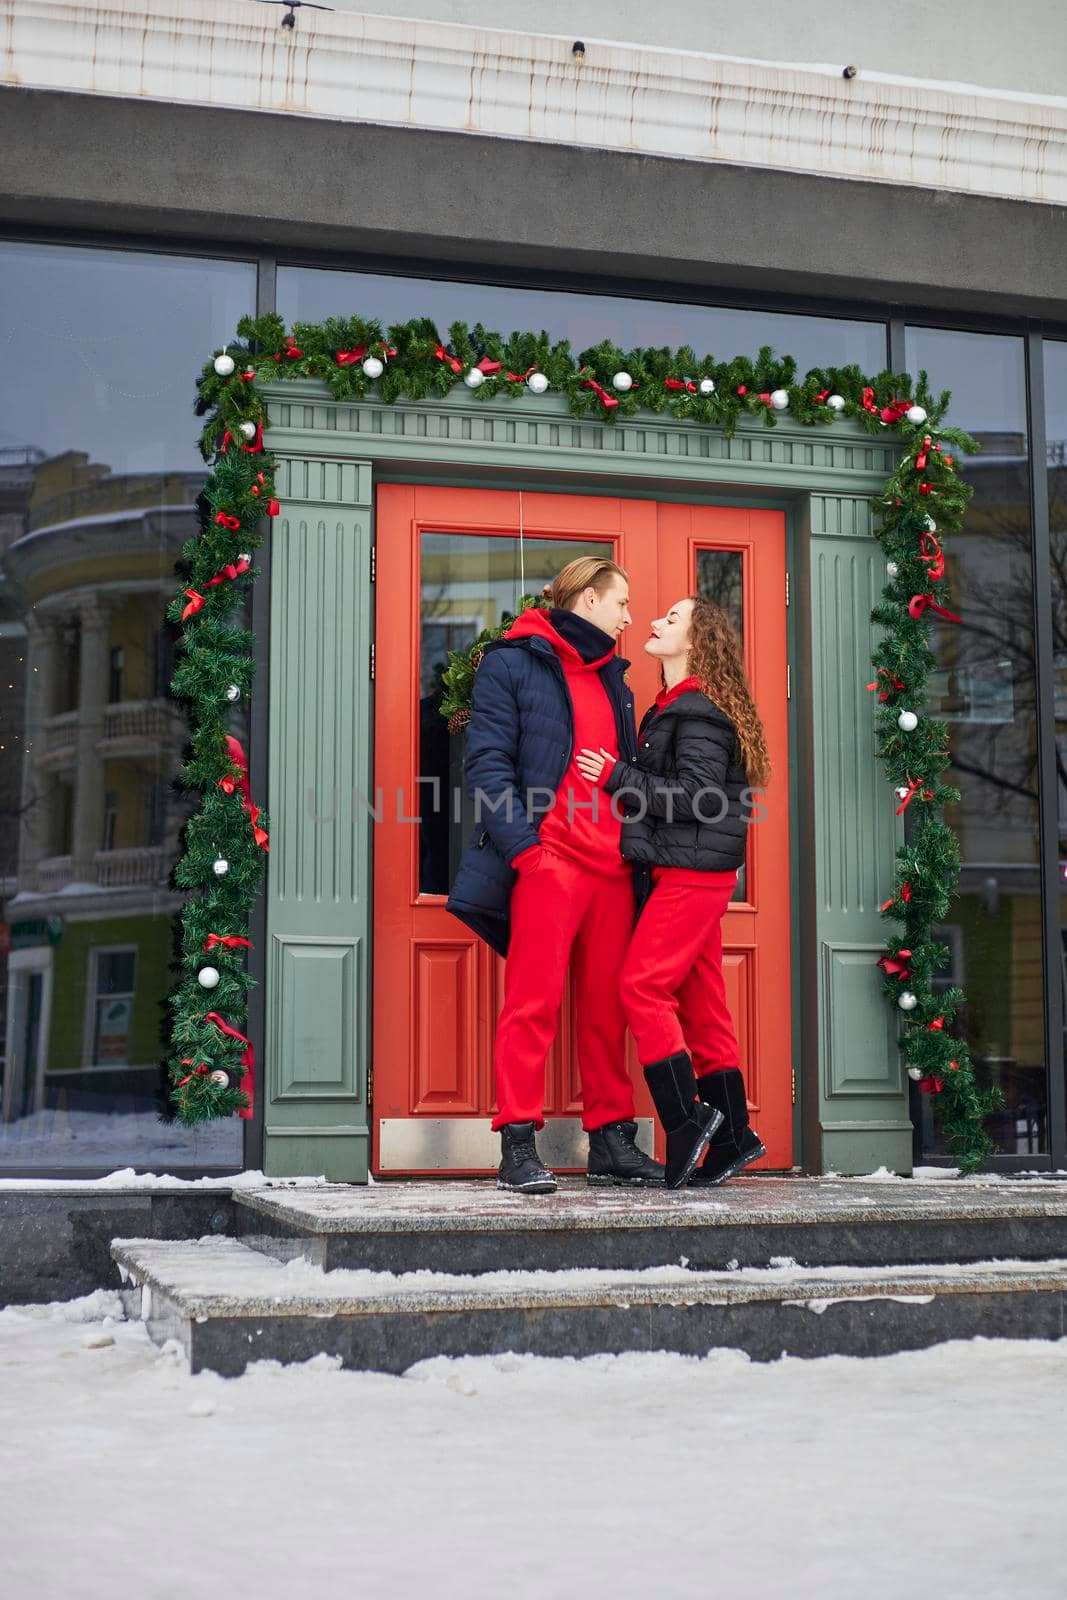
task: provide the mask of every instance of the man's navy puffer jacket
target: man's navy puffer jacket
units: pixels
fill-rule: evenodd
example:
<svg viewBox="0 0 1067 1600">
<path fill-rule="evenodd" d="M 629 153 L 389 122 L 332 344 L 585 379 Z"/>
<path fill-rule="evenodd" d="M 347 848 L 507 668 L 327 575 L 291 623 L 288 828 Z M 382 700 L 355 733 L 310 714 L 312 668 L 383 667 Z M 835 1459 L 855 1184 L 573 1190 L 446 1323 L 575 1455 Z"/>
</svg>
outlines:
<svg viewBox="0 0 1067 1600">
<path fill-rule="evenodd" d="M 464 768 L 467 789 L 472 798 L 483 795 L 480 819 L 462 857 L 445 907 L 503 956 L 510 943 L 510 900 L 517 873 L 510 863 L 522 850 L 539 843 L 539 823 L 550 808 L 573 754 L 573 709 L 562 666 L 549 640 L 535 635 L 513 639 L 503 637 L 487 644 L 474 675 Z M 614 711 L 620 758 L 629 768 L 637 754 L 632 692 L 622 679 L 629 661 L 615 655 L 598 671 Z M 557 629 L 579 648 L 596 636 L 610 648 L 610 637 L 576 614 L 553 609 L 550 616 Z M 510 821 L 506 801 L 510 794 L 512 803 Z"/>
</svg>

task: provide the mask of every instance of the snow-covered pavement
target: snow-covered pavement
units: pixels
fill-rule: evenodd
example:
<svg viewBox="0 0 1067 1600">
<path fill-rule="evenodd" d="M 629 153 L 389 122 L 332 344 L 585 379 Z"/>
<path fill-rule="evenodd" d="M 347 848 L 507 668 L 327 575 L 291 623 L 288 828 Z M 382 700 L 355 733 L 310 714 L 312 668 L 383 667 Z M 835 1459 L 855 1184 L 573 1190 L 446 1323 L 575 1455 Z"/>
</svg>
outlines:
<svg viewBox="0 0 1067 1600">
<path fill-rule="evenodd" d="M 1064 1584 L 1063 1506 L 1067 1497 L 1067 1343 L 981 1341 L 867 1361 L 845 1358 L 753 1364 L 737 1352 L 715 1352 L 701 1360 L 670 1355 L 601 1356 L 579 1361 L 510 1356 L 424 1363 L 399 1378 L 339 1371 L 326 1356 L 294 1368 L 263 1362 L 235 1381 L 190 1373 L 175 1346 L 159 1352 L 108 1291 L 78 1301 L 0 1310 L 0 1522 L 4 1600 L 111 1600 L 120 1593 L 158 1600 L 240 1591 L 261 1600 L 304 1600 L 316 1594 L 351 1593 L 383 1600 L 515 1600 L 554 1595 L 594 1600 L 750 1594 L 794 1600 L 878 1600 L 920 1592 L 945 1600 L 1062 1597 Z"/>
</svg>

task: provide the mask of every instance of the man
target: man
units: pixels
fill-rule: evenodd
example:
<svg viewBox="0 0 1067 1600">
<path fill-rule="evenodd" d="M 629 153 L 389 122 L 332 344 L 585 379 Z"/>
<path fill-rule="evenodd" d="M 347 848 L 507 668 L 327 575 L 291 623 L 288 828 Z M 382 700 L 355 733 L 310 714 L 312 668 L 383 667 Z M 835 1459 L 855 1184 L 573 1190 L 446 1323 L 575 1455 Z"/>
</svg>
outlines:
<svg viewBox="0 0 1067 1600">
<path fill-rule="evenodd" d="M 637 757 L 632 695 L 623 680 L 627 662 L 614 654 L 618 635 L 630 622 L 627 574 L 611 560 L 584 556 L 569 563 L 546 589 L 552 609 L 528 608 L 501 638 L 487 645 L 475 672 L 464 774 L 475 804 L 476 830 L 459 866 L 447 907 L 506 958 L 504 1003 L 497 1026 L 494 1056 L 499 1110 L 492 1124 L 503 1140 L 498 1186 L 526 1194 L 550 1193 L 557 1185 L 538 1157 L 534 1133 L 543 1126 L 544 1063 L 555 1034 L 568 965 L 575 979 L 577 1046 L 591 1183 L 662 1183 L 664 1169 L 637 1148 L 632 1084 L 625 1067 L 625 1024 L 617 987 L 634 922 L 633 872 L 620 855 L 621 821 L 604 794 L 580 772 L 574 755 L 584 747 L 610 746 L 628 763 Z"/>
</svg>

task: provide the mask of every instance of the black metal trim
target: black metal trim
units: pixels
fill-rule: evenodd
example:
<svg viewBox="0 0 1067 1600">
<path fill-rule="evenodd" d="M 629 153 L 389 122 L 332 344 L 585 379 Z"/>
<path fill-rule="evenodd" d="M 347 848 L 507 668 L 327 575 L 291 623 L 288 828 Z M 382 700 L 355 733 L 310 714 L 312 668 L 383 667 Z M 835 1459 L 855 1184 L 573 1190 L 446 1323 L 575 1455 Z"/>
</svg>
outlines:
<svg viewBox="0 0 1067 1600">
<path fill-rule="evenodd" d="M 1038 776 L 1041 861 L 1046 1079 L 1050 1161 L 1053 1168 L 1067 1167 L 1067 1111 L 1064 1052 L 1064 1000 L 1062 979 L 1061 882 L 1059 871 L 1059 848 L 1054 697 L 1054 639 L 1043 340 L 1041 334 L 1031 330 L 1026 333 L 1027 386 L 1030 440 L 1029 472 L 1032 515 Z"/>
</svg>

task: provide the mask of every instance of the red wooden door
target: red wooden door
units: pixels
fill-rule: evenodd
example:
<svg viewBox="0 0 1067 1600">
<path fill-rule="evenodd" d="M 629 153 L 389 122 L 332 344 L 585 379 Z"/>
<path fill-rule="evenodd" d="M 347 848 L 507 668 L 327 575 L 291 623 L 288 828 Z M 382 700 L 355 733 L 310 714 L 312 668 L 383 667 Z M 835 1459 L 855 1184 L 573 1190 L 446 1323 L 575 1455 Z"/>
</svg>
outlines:
<svg viewBox="0 0 1067 1600">
<path fill-rule="evenodd" d="M 628 570 L 634 626 L 623 637 L 638 718 L 658 688 L 657 670 L 641 648 L 651 618 L 693 587 L 688 572 L 724 583 L 740 559 L 747 651 L 759 653 L 770 693 L 773 630 L 756 605 L 756 595 L 770 592 L 766 574 L 777 559 L 779 603 L 784 594 L 784 529 L 777 513 L 701 511 L 622 499 L 390 485 L 378 490 L 376 625 L 373 1108 L 375 1170 L 382 1172 L 483 1171 L 495 1166 L 497 1141 L 487 1130 L 494 1107 L 492 1045 L 502 994 L 503 962 L 444 909 L 446 893 L 471 826 L 462 780 L 462 737 L 450 736 L 439 712 L 440 676 L 449 649 L 461 649 L 578 554 L 605 552 Z M 760 1013 L 756 939 L 775 936 L 762 906 L 739 902 L 728 912 L 729 973 L 744 1043 L 767 1051 L 767 1071 L 754 1077 L 760 1132 L 776 1095 L 786 1097 L 779 1121 L 788 1141 L 789 1047 L 773 1040 L 774 1005 Z M 570 1167 L 580 1107 L 569 995 L 565 993 L 559 1034 L 546 1067 L 546 1157 Z M 771 873 L 785 860 L 777 890 L 788 917 L 788 823 L 784 813 L 771 827 L 785 831 L 785 846 L 750 845 L 749 873 Z M 782 743 L 771 751 L 784 773 L 784 611 L 781 632 Z M 767 1147 L 772 1165 L 788 1164 L 788 1142 Z M 767 551 L 757 572 L 754 551 L 766 535 L 775 552 Z M 638 1084 L 639 1114 L 652 1115 L 643 1084 Z M 779 1032 L 789 1021 L 777 985 Z M 787 948 L 768 957 L 779 977 Z M 742 519 L 713 527 L 708 517 Z"/>
</svg>

